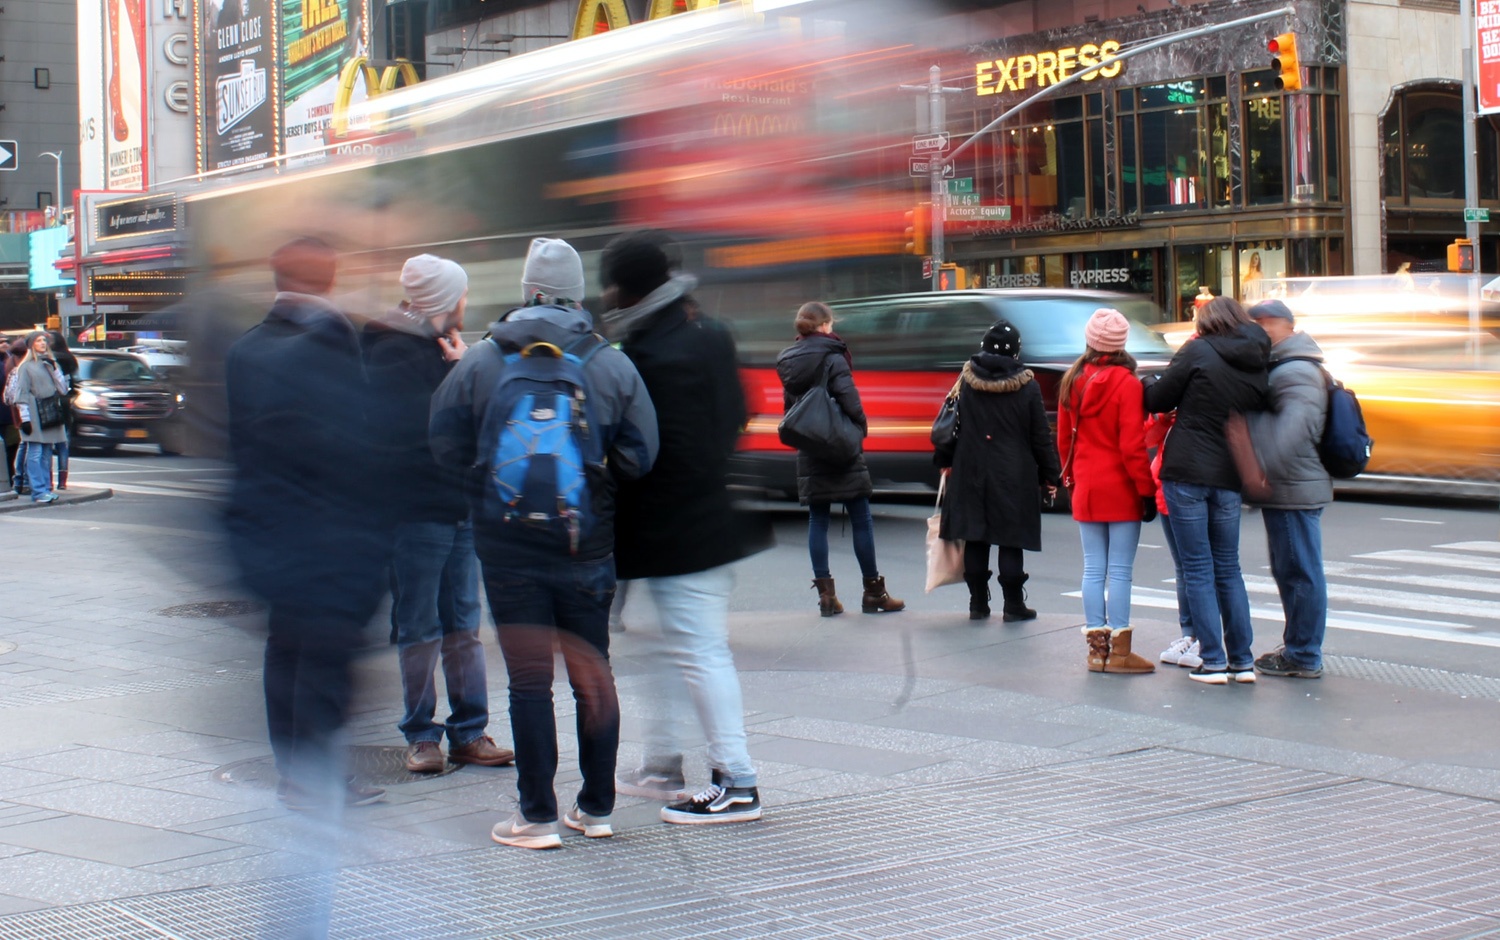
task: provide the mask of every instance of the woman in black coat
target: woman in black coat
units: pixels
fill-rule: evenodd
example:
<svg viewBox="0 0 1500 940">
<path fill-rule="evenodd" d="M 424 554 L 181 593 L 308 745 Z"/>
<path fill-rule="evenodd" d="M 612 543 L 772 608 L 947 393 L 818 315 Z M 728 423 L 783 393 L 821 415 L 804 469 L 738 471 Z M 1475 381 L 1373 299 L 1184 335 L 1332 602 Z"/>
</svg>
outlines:
<svg viewBox="0 0 1500 940">
<path fill-rule="evenodd" d="M 989 617 L 989 549 L 997 546 L 998 581 L 1004 596 L 1003 620 L 1010 622 L 1035 619 L 1036 611 L 1025 606 L 1023 550 L 1041 551 L 1041 487 L 1055 495 L 1060 476 L 1060 466 L 1039 386 L 1020 360 L 1021 337 L 1018 330 L 1002 318 L 985 334 L 979 351 L 964 366 L 958 382 L 959 433 L 952 454 L 937 453 L 937 465 L 950 468 L 940 527 L 941 539 L 965 541 L 965 579 L 970 591 L 970 618 L 978 621 Z"/>
<path fill-rule="evenodd" d="M 876 562 L 872 517 L 869 500 L 873 488 L 862 451 L 847 463 L 831 464 L 807 452 L 798 451 L 798 483 L 800 502 L 809 507 L 809 548 L 820 610 L 825 618 L 842 612 L 829 566 L 828 535 L 832 502 L 843 502 L 852 524 L 854 550 L 862 571 L 864 591 L 861 606 L 865 614 L 904 610 L 904 602 L 889 595 Z M 823 382 L 842 410 L 865 432 L 867 421 L 852 376 L 852 359 L 844 342 L 833 331 L 833 312 L 823 303 L 811 302 L 801 306 L 794 321 L 799 340 L 778 355 L 777 371 L 784 390 L 784 410 L 788 410 L 800 397 Z"/>
</svg>

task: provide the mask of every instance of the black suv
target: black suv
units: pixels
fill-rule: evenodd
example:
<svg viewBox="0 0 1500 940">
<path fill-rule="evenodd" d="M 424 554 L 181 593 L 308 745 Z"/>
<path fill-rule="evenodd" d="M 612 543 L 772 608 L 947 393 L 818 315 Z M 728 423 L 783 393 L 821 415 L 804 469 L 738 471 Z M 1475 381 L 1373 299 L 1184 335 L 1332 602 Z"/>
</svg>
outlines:
<svg viewBox="0 0 1500 940">
<path fill-rule="evenodd" d="M 79 371 L 74 381 L 75 391 L 72 402 L 74 424 L 70 443 L 74 452 L 109 454 L 121 443 L 156 443 L 164 454 L 180 453 L 182 428 L 180 418 L 184 402 L 183 395 L 157 375 L 140 356 L 118 351 L 78 349 L 73 351 L 79 362 Z"/>
</svg>

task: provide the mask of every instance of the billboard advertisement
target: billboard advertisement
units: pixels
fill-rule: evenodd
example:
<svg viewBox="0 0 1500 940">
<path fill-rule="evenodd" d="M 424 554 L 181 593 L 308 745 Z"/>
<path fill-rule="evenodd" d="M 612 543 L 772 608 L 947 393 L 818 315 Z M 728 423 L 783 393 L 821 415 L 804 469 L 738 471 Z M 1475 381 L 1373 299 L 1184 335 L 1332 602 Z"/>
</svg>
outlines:
<svg viewBox="0 0 1500 940">
<path fill-rule="evenodd" d="M 149 134 L 146 126 L 148 109 L 148 64 L 146 42 L 147 30 L 145 0 L 104 0 L 106 77 L 104 125 L 99 131 L 105 143 L 105 185 L 109 190 L 143 190 L 148 184 L 146 168 Z"/>
<path fill-rule="evenodd" d="M 200 0 L 201 19 L 198 30 L 198 77 L 196 97 L 200 131 L 200 170 L 212 172 L 272 157 L 277 151 L 279 119 L 276 45 L 278 0 Z"/>
<path fill-rule="evenodd" d="M 1477 0 L 1474 7 L 1475 49 L 1477 59 L 1476 70 L 1478 90 L 1477 111 L 1481 114 L 1500 113 L 1500 0 Z"/>
<path fill-rule="evenodd" d="M 98 0 L 80 0 L 77 30 L 79 77 L 79 128 L 81 188 L 87 190 L 101 190 L 105 188 L 105 116 L 104 93 L 106 83 L 103 18 Z"/>
<path fill-rule="evenodd" d="M 368 0 L 280 0 L 283 34 L 282 51 L 284 118 L 284 153 L 292 154 L 315 148 L 325 143 L 325 133 L 330 123 L 338 90 L 341 66 L 355 57 L 365 55 L 369 42 Z M 357 86 L 357 96 L 364 89 Z"/>
<path fill-rule="evenodd" d="M 65 226 L 54 226 L 29 232 L 29 288 L 34 291 L 54 289 L 75 284 L 73 279 L 64 277 L 54 264 L 64 255 L 69 240 L 69 229 Z"/>
</svg>

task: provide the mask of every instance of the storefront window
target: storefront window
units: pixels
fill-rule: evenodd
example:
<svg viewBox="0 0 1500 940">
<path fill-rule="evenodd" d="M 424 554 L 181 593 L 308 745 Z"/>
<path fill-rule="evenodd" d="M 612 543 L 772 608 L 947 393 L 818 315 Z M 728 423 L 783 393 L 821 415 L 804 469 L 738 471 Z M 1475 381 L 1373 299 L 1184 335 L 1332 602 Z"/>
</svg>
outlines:
<svg viewBox="0 0 1500 940">
<path fill-rule="evenodd" d="M 1233 288 L 1233 253 L 1229 245 L 1177 246 L 1174 251 L 1174 264 L 1175 298 L 1169 298 L 1169 303 L 1176 303 L 1172 312 L 1177 320 L 1192 320 L 1195 300 L 1206 289 L 1209 294 L 1220 296 Z"/>
<path fill-rule="evenodd" d="M 1380 133 L 1383 163 L 1382 192 L 1389 200 L 1400 203 L 1428 203 L 1432 200 L 1461 200 L 1464 196 L 1463 132 L 1461 94 L 1457 84 L 1444 82 L 1399 91 L 1381 118 Z M 1479 156 L 1480 198 L 1500 198 L 1500 185 L 1497 181 L 1497 124 L 1491 118 L 1476 120 L 1476 147 Z"/>
<path fill-rule="evenodd" d="M 1136 145 L 1135 123 L 1133 118 L 1125 117 L 1120 120 L 1118 128 L 1118 136 L 1120 184 L 1120 201 L 1122 213 L 1128 215 L 1137 212 L 1140 206 L 1139 185 L 1140 187 L 1139 156 Z"/>
<path fill-rule="evenodd" d="M 1227 84 L 1222 75 L 1127 89 L 1120 93 L 1122 115 L 1119 119 L 1123 201 L 1128 211 L 1136 206 L 1134 187 L 1138 179 L 1140 209 L 1147 212 L 1197 209 L 1229 205 L 1228 110 L 1222 97 Z M 1139 108 L 1139 114 L 1124 113 L 1132 103 Z"/>
<path fill-rule="evenodd" d="M 1331 201 L 1341 200 L 1339 113 L 1338 107 L 1339 99 L 1336 95 L 1326 94 L 1323 98 L 1326 187 L 1326 198 Z M 1330 68 L 1329 73 L 1335 71 Z"/>
<path fill-rule="evenodd" d="M 1010 144 L 1001 154 L 1001 173 L 1007 178 L 1008 190 L 1017 220 L 1031 220 L 1052 215 L 1074 220 L 1089 215 L 1088 170 L 1088 151 L 1083 118 L 1083 100 L 1082 96 L 1045 102 L 1026 112 L 1022 125 L 1003 135 Z"/>
<path fill-rule="evenodd" d="M 1401 135 L 1401 103 L 1399 97 L 1391 106 L 1384 118 L 1381 138 L 1383 166 L 1383 185 L 1382 192 L 1384 196 L 1398 199 L 1403 196 L 1403 182 Z"/>
<path fill-rule="evenodd" d="M 1209 175 L 1211 183 L 1210 200 L 1214 207 L 1226 207 L 1230 205 L 1231 196 L 1230 165 L 1228 144 L 1229 130 L 1229 107 L 1227 101 L 1209 108 L 1211 153 L 1211 171 Z"/>
<path fill-rule="evenodd" d="M 1239 298 L 1246 303 L 1252 303 L 1264 297 L 1262 280 L 1286 277 L 1285 250 L 1281 241 L 1241 243 L 1238 247 Z"/>
<path fill-rule="evenodd" d="M 1140 114 L 1142 198 L 1144 211 L 1196 208 L 1205 206 L 1205 158 L 1199 109 L 1189 108 Z"/>
<path fill-rule="evenodd" d="M 1279 95 L 1259 94 L 1252 96 L 1248 88 L 1244 106 L 1245 187 L 1247 204 L 1252 205 L 1281 203 L 1286 201 L 1283 142 L 1284 138 L 1282 101 Z M 1264 90 L 1270 87 L 1270 72 L 1244 76 L 1249 88 Z"/>
</svg>

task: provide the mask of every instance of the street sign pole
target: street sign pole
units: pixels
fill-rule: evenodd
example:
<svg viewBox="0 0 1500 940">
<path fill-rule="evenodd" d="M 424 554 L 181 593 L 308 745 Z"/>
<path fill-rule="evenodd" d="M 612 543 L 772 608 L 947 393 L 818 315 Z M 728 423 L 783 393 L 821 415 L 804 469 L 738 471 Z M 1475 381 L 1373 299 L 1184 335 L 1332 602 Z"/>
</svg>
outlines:
<svg viewBox="0 0 1500 940">
<path fill-rule="evenodd" d="M 1465 170 L 1465 206 L 1479 206 L 1476 133 L 1475 52 L 1473 46 L 1475 35 L 1474 6 L 1475 0 L 1461 0 L 1461 22 L 1464 35 L 1461 57 L 1463 82 L 1462 89 L 1464 166 Z M 1468 277 L 1468 301 L 1472 353 L 1477 359 L 1479 355 L 1478 335 L 1480 331 L 1479 288 L 1483 254 L 1480 229 L 1479 214 L 1465 211 L 1466 235 L 1472 245 L 1473 265 Z"/>
<path fill-rule="evenodd" d="M 935 291 L 939 288 L 940 268 L 945 258 L 945 251 L 943 238 L 947 203 L 947 193 L 943 175 L 945 160 L 941 153 L 933 153 L 929 169 L 929 175 L 932 205 L 930 215 L 931 226 L 930 249 L 934 262 L 931 277 L 931 289 Z M 934 65 L 929 68 L 928 96 L 929 130 L 934 136 L 943 133 L 944 114 L 943 93 L 940 66 Z"/>
</svg>

